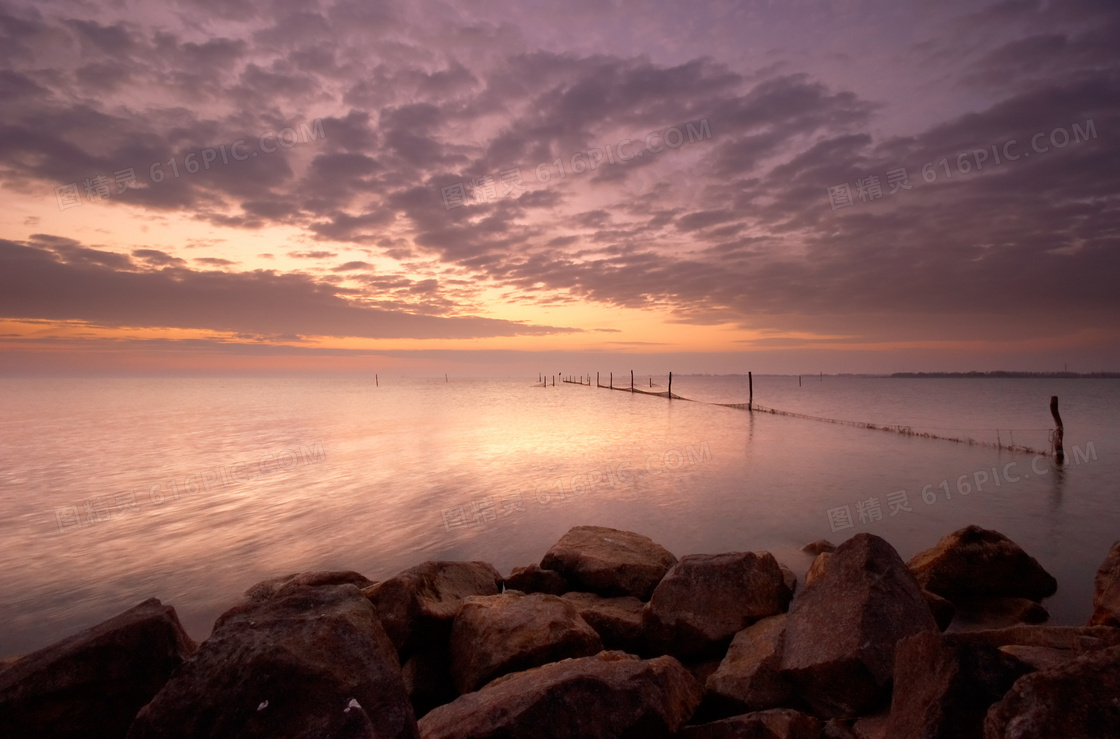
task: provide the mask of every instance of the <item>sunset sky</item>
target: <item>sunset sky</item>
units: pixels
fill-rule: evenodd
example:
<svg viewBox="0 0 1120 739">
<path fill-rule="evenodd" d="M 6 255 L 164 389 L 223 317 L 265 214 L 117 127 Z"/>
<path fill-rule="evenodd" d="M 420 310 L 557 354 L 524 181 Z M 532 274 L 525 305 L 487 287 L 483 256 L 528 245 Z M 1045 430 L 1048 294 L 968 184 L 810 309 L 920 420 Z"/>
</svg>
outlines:
<svg viewBox="0 0 1120 739">
<path fill-rule="evenodd" d="M 885 372 L 931 370 L 1120 370 L 1120 6 L 1114 0 L 1041 2 L 799 0 L 686 3 L 338 0 L 0 1 L 0 374 L 347 372 L 472 375 L 634 369 L 644 372 Z"/>
</svg>

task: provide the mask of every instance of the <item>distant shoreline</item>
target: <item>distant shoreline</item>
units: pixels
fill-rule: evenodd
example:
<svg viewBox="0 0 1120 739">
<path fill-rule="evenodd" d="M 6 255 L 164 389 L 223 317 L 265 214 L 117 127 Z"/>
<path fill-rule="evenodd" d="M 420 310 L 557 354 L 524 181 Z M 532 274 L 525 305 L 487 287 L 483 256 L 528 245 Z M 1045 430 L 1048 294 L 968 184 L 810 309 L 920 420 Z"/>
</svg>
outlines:
<svg viewBox="0 0 1120 739">
<path fill-rule="evenodd" d="M 985 372 L 973 371 L 971 372 L 922 372 L 914 373 L 904 372 L 894 373 L 888 376 L 894 378 L 919 378 L 984 379 L 1025 378 L 1038 379 L 1120 379 L 1120 372 L 1101 372 L 1087 373 L 1065 372 L 1035 372 L 1001 371 Z"/>
</svg>

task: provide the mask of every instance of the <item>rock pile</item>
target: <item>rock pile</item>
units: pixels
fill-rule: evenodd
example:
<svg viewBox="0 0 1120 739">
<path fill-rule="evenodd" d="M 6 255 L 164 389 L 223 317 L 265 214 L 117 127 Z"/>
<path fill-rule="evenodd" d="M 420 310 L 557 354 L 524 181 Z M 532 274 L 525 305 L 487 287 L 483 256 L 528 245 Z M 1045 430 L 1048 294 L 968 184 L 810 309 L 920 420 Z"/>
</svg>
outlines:
<svg viewBox="0 0 1120 739">
<path fill-rule="evenodd" d="M 1039 563 L 1004 535 L 972 526 L 953 533 L 906 563 L 884 539 L 861 533 L 837 546 L 819 541 L 809 548 L 817 555 L 799 591 L 793 573 L 765 551 L 676 556 L 641 534 L 583 525 L 566 533 L 537 564 L 518 568 L 506 579 L 484 562 L 425 562 L 377 584 L 354 572 L 311 572 L 267 580 L 247 590 L 245 600 L 219 617 L 209 638 L 197 646 L 183 631 L 173 609 L 152 600 L 53 646 L 0 666 L 0 737 L 298 737 L 467 739 L 474 737 L 654 737 L 792 739 L 1033 739 L 1120 736 L 1120 542 L 1113 546 L 1097 574 L 1091 625 L 1052 628 L 1040 603 L 1058 585 Z"/>
</svg>

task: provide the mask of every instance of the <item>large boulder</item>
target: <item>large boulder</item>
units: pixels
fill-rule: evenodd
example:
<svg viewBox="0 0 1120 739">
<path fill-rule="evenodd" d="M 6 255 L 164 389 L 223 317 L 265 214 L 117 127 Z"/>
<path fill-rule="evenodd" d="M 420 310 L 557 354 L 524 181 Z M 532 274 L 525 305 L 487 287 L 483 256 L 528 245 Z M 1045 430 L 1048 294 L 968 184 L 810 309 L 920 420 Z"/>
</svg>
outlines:
<svg viewBox="0 0 1120 739">
<path fill-rule="evenodd" d="M 1049 612 L 1037 602 L 1026 598 L 999 596 L 997 597 L 974 597 L 960 598 L 954 603 L 955 613 L 955 630 L 980 630 L 1004 628 L 1018 624 L 1039 624 L 1049 620 Z"/>
<path fill-rule="evenodd" d="M 599 634 L 606 649 L 624 651 L 635 655 L 643 651 L 643 603 L 633 596 L 604 597 L 591 593 L 567 592 L 561 598 L 575 606 L 581 617 Z"/>
<path fill-rule="evenodd" d="M 513 569 L 509 577 L 505 579 L 504 586 L 505 590 L 516 590 L 526 593 L 542 593 L 558 595 L 562 595 L 571 589 L 564 577 L 556 571 L 543 569 L 537 565 L 533 564 L 525 567 L 518 567 Z"/>
<path fill-rule="evenodd" d="M 428 713 L 419 723 L 424 739 L 465 739 L 489 737 L 579 737 L 588 739 L 622 737 L 670 737 L 694 712 L 701 698 L 700 686 L 686 669 L 672 656 L 646 660 L 619 652 L 601 652 L 594 656 L 564 660 L 499 678 L 478 691 L 467 694 Z"/>
<path fill-rule="evenodd" d="M 401 657 L 406 659 L 414 649 L 423 644 L 446 640 L 450 632 L 452 622 L 462 600 L 467 597 L 497 595 L 503 580 L 493 565 L 483 562 L 430 561 L 405 570 L 392 578 L 364 590 L 377 610 L 378 617 Z"/>
<path fill-rule="evenodd" d="M 933 548 L 915 555 L 908 565 L 923 588 L 955 602 L 972 596 L 991 597 L 1002 596 L 1026 598 L 1037 601 L 1055 594 L 1058 583 L 1036 560 L 1025 552 L 1014 542 L 999 532 L 971 525 L 943 537 Z"/>
<path fill-rule="evenodd" d="M 989 644 L 958 637 L 925 632 L 902 640 L 896 648 L 893 695 L 887 735 L 901 739 L 982 739 L 984 718 L 990 706 L 1005 695 L 1019 677 L 1032 671 L 1029 666 Z"/>
<path fill-rule="evenodd" d="M 896 643 L 905 637 L 924 632 L 939 632 L 920 587 L 895 550 L 885 540 L 870 534 L 858 534 L 842 544 L 830 557 L 825 571 L 802 590 L 789 610 L 781 669 L 818 716 L 825 718 L 861 715 L 883 698 L 892 679 Z"/>
<path fill-rule="evenodd" d="M 247 601 L 256 602 L 268 600 L 285 589 L 331 585 L 352 584 L 362 589 L 376 584 L 359 573 L 352 571 L 311 571 L 266 579 L 250 587 L 244 594 Z"/>
<path fill-rule="evenodd" d="M 459 694 L 451 677 L 449 651 L 446 643 L 434 643 L 416 650 L 401 666 L 404 684 L 415 714 L 418 719 L 436 707 L 454 700 Z"/>
<path fill-rule="evenodd" d="M 984 721 L 984 739 L 1053 739 L 1061 737 L 1120 737 L 1120 646 L 1087 653 L 1063 665 L 1029 674 L 1019 679 L 1004 698 L 990 708 Z"/>
<path fill-rule="evenodd" d="M 818 718 L 793 710 L 780 708 L 754 712 L 700 725 L 686 727 L 677 735 L 682 739 L 822 739 L 822 725 Z"/>
<path fill-rule="evenodd" d="M 174 609 L 153 598 L 141 603 L 115 617 L 43 649 L 18 659 L 0 672 L 0 736 L 50 739 L 68 737 L 124 737 L 137 712 L 161 690 L 170 676 L 197 648 L 182 628 Z"/>
<path fill-rule="evenodd" d="M 644 601 L 648 600 L 655 587 L 668 570 L 677 561 L 673 554 L 647 537 L 635 533 L 597 526 L 579 526 L 571 529 L 546 553 L 540 564 L 541 568 L 559 572 L 577 590 L 591 592 L 606 596 L 634 596 Z"/>
<path fill-rule="evenodd" d="M 1088 625 L 1096 625 L 1120 627 L 1120 541 L 1116 541 L 1112 546 L 1106 558 L 1096 573 L 1093 603 L 1094 609 Z"/>
<path fill-rule="evenodd" d="M 501 675 L 568 658 L 592 655 L 602 650 L 602 642 L 597 632 L 582 618 L 574 605 L 554 595 L 532 594 L 510 591 L 499 595 L 467 598 L 463 600 L 453 625 L 450 639 L 451 675 L 460 694 L 474 691 Z"/>
<path fill-rule="evenodd" d="M 707 678 L 704 699 L 705 710 L 715 715 L 725 716 L 774 708 L 792 706 L 795 698 L 791 684 L 780 671 L 787 618 L 787 614 L 779 614 L 759 621 L 736 634 L 725 656 L 716 671 Z"/>
<path fill-rule="evenodd" d="M 129 739 L 235 736 L 245 739 L 308 739 L 327 736 L 343 739 L 383 737 L 418 737 L 415 719 L 404 688 L 396 651 L 376 618 L 374 608 L 355 585 L 295 588 L 264 601 L 238 606 L 219 617 L 212 634 L 136 718 L 128 734 Z"/>
<path fill-rule="evenodd" d="M 922 593 L 940 630 L 945 631 L 953 621 L 956 615 L 956 608 L 952 602 L 927 590 L 923 589 Z"/>
<path fill-rule="evenodd" d="M 735 552 L 715 555 L 688 555 L 674 565 L 657 586 L 645 610 L 644 624 L 647 641 L 652 648 L 682 658 L 698 658 L 722 653 L 735 634 L 759 619 L 784 612 L 789 605 L 791 593 L 778 563 L 769 552 Z"/>
</svg>

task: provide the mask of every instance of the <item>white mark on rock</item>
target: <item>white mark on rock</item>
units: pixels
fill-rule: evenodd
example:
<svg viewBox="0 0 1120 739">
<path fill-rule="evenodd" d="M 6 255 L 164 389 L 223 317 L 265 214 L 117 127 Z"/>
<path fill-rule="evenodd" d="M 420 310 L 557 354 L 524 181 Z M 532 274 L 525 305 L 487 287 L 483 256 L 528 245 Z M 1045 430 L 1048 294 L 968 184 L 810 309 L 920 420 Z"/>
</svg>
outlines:
<svg viewBox="0 0 1120 739">
<path fill-rule="evenodd" d="M 257 708 L 258 712 L 268 707 L 270 701 L 266 700 L 260 703 Z"/>
<path fill-rule="evenodd" d="M 349 712 L 350 710 L 355 708 L 361 710 L 361 707 L 357 700 L 353 698 L 351 698 L 344 712 Z"/>
</svg>

